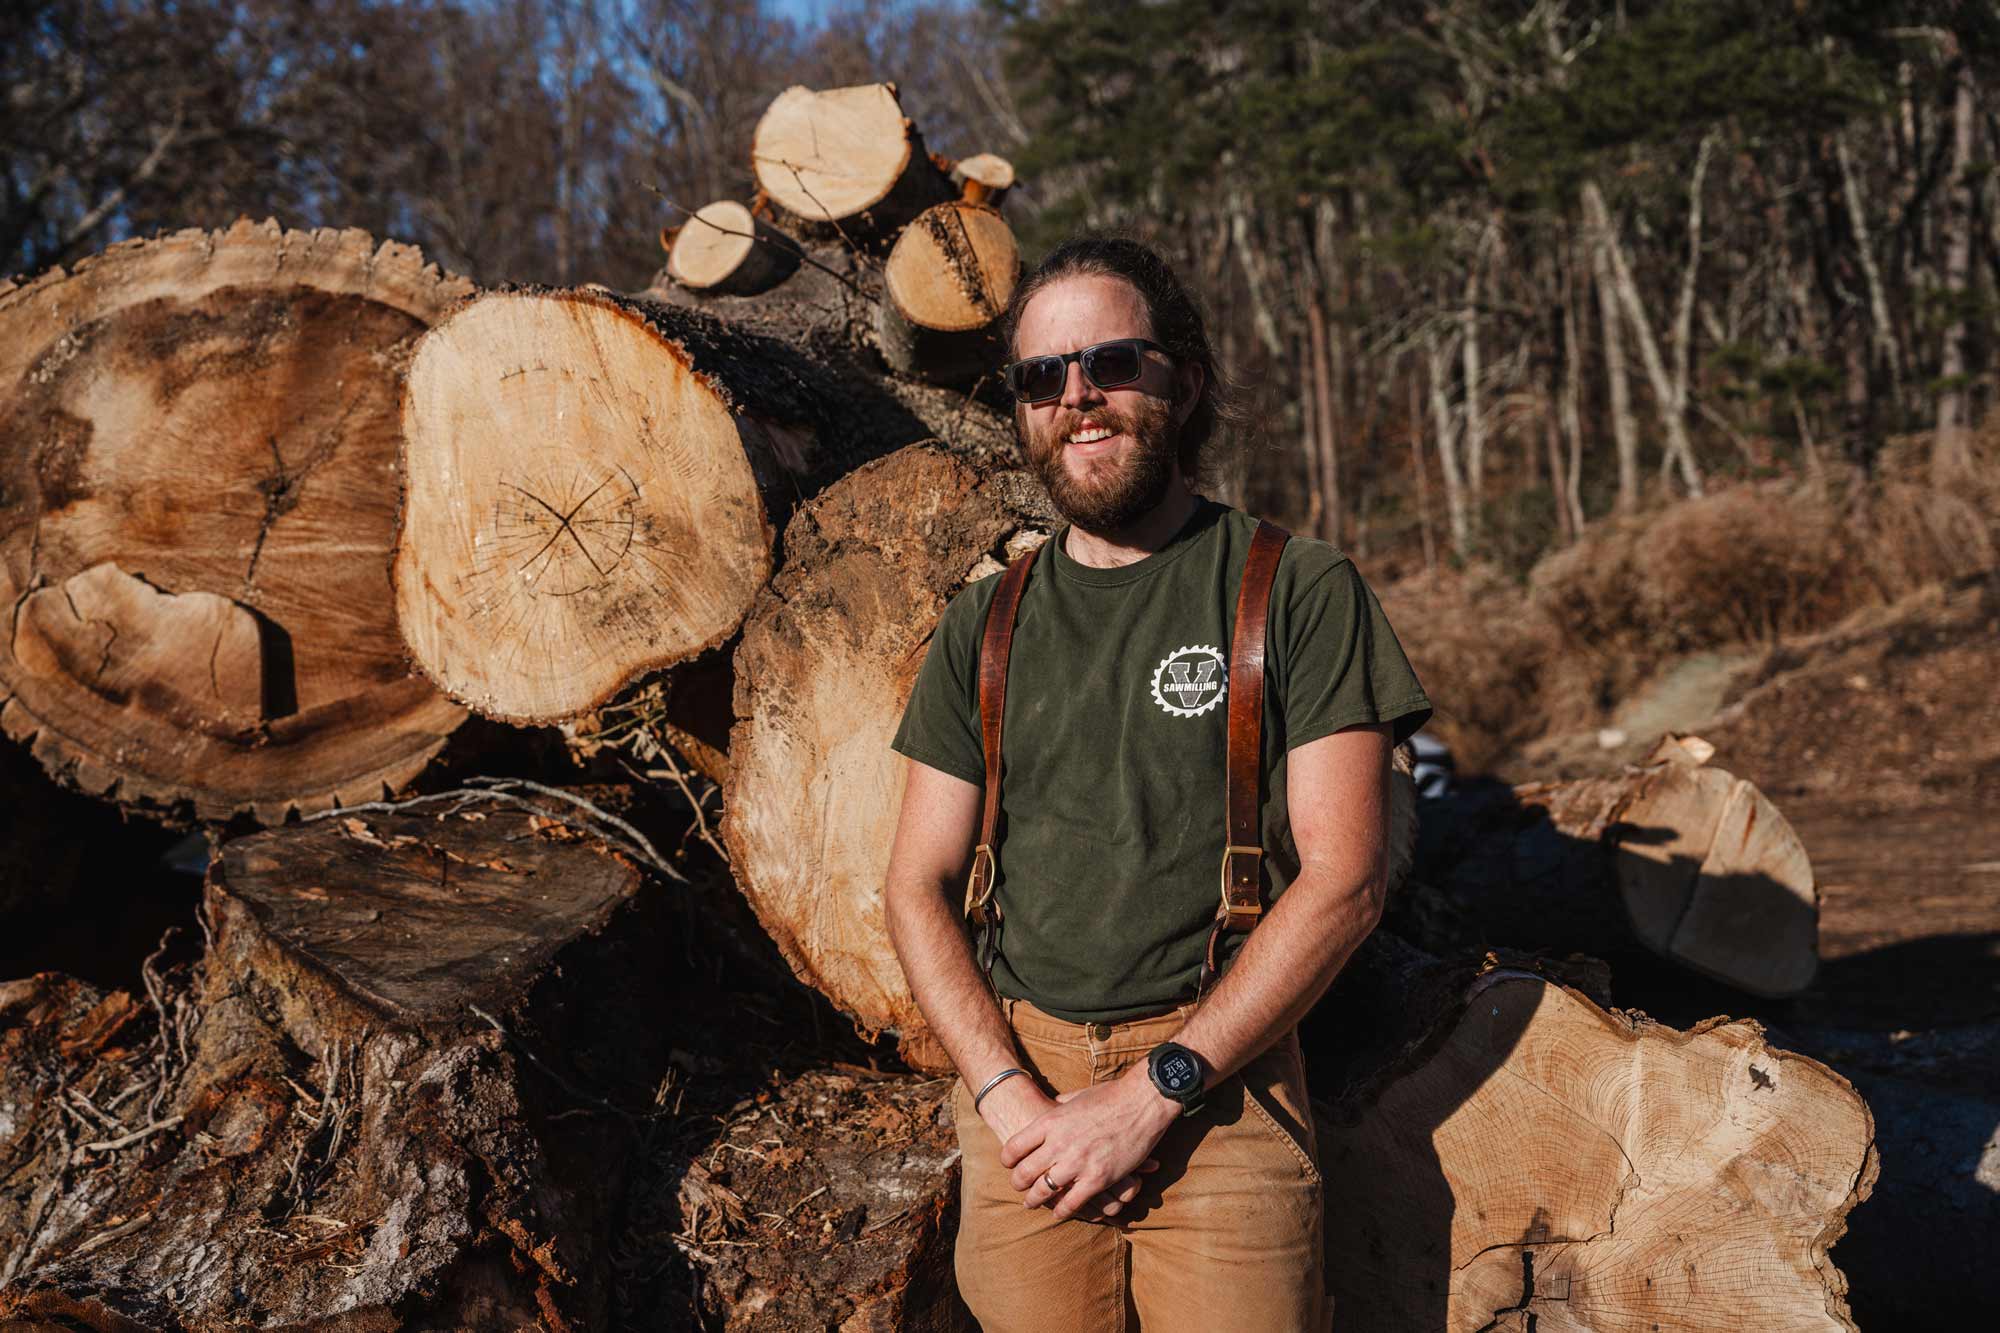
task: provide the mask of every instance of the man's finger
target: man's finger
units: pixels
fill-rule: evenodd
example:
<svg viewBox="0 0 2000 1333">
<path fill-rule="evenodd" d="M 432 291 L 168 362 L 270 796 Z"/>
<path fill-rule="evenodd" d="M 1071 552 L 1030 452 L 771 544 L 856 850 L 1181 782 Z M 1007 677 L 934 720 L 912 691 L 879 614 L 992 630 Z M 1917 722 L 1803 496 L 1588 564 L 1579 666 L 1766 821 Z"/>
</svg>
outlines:
<svg viewBox="0 0 2000 1333">
<path fill-rule="evenodd" d="M 1027 1192 L 1044 1173 L 1055 1167 L 1057 1163 L 1053 1149 L 1045 1145 L 1024 1157 L 1013 1167 L 1010 1177 L 1010 1184 L 1019 1192 Z M 1059 1173 L 1056 1178 L 1058 1186 L 1064 1182 Z"/>
<path fill-rule="evenodd" d="M 1047 1128 L 1040 1117 L 1020 1130 L 1002 1145 L 1000 1159 L 1004 1166 L 1013 1168 L 1042 1144 L 1047 1134 Z"/>
<path fill-rule="evenodd" d="M 1062 1191 L 1049 1188 L 1047 1176 L 1037 1176 L 1033 1183 L 1023 1194 L 1023 1207 L 1032 1208 L 1046 1206 L 1058 1198 Z"/>
<path fill-rule="evenodd" d="M 1053 1212 L 1057 1220 L 1067 1220 L 1077 1214 L 1098 1195 L 1104 1182 L 1096 1180 L 1087 1173 L 1071 1184 L 1054 1205 Z"/>
</svg>

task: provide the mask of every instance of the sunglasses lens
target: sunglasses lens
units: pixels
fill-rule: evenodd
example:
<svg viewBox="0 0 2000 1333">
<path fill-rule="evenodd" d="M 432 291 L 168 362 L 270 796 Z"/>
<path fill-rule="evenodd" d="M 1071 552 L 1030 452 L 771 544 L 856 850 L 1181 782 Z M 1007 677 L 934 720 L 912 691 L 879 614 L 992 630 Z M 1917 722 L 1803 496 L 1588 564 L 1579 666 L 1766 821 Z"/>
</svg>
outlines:
<svg viewBox="0 0 2000 1333">
<path fill-rule="evenodd" d="M 1088 348 L 1083 355 L 1083 363 L 1086 374 L 1099 388 L 1108 388 L 1124 385 L 1137 379 L 1140 373 L 1140 349 L 1132 343 L 1111 343 Z"/>
<path fill-rule="evenodd" d="M 1061 358 L 1051 356 L 1026 359 L 1009 368 L 1009 385 L 1016 397 L 1023 402 L 1032 402 L 1058 396 L 1063 392 L 1066 368 Z"/>
</svg>

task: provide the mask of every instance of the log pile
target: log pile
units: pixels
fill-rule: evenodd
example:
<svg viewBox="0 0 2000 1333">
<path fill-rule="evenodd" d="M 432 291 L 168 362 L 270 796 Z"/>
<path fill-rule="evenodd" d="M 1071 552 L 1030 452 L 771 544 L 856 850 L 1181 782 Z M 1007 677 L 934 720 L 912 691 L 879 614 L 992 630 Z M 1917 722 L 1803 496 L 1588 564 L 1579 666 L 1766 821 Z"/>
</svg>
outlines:
<svg viewBox="0 0 2000 1333">
<path fill-rule="evenodd" d="M 888 945 L 880 888 L 903 772 L 887 745 L 945 603 L 1054 531 L 991 384 L 993 323 L 1019 275 L 1001 158 L 934 159 L 888 84 L 783 94 L 756 131 L 757 200 L 712 202 L 671 233 L 665 274 L 647 292 L 471 290 L 397 245 L 257 225 L 143 241 L 0 295 L 7 558 L 18 626 L 0 656 L 5 725 L 58 779 L 156 818 L 207 821 L 214 841 L 196 955 L 121 991 L 46 972 L 0 986 L 0 1323 L 94 1329 L 714 1326 L 719 1328 L 962 1328 L 949 1262 L 956 1186 L 947 1076 Z M 1328 1212 L 1336 1302 L 1366 1327 L 1711 1328 L 1748 1309 L 1797 1327 L 1850 1328 L 1829 1249 L 1874 1177 L 1869 1110 L 1837 1075 L 1726 1019 L 1683 1032 L 1610 1008 L 1602 968 L 1550 956 L 1629 938 L 1756 993 L 1781 994 L 1811 972 L 1811 875 L 1763 798 L 1683 752 L 1604 786 L 1521 792 L 1510 824 L 1467 823 L 1457 877 L 1413 880 L 1308 1030 L 1328 1178 L 1374 1181 Z M 1545 812 L 1574 870 L 1528 875 L 1510 850 L 1526 809 Z M 1409 872 L 1415 794 L 1397 778 L 1394 880 Z M 480 751 L 447 743 L 470 712 L 490 731 Z M 1459 952 L 1470 935 L 1539 954 Z M 1737 888 L 1760 876 L 1781 889 L 1746 906 Z M 1587 909 L 1544 914 L 1554 892 Z"/>
</svg>

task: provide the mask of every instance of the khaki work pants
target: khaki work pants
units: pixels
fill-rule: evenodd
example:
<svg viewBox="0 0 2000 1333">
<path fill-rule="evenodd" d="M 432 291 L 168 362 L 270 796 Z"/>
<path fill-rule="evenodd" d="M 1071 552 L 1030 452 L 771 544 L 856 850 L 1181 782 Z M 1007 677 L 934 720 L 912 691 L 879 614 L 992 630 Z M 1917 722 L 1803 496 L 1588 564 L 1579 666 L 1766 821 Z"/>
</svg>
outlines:
<svg viewBox="0 0 2000 1333">
<path fill-rule="evenodd" d="M 1135 1201 L 1110 1222 L 1056 1221 L 1049 1208 L 1025 1209 L 999 1159 L 1000 1141 L 972 1109 L 971 1093 L 960 1080 L 953 1100 L 964 1169 L 955 1260 L 960 1291 L 985 1333 L 1182 1333 L 1244 1330 L 1248 1333 L 1318 1333 L 1330 1326 L 1322 1278 L 1322 1194 L 1297 1036 L 1294 1030 L 1241 1072 L 1209 1089 L 1202 1111 L 1174 1122 L 1152 1155 L 1161 1163 Z M 1052 1095 L 1116 1079 L 1179 1031 L 1194 1007 L 1119 1024 L 1074 1024 L 1049 1015 L 1023 1000 L 1002 1001 L 1026 1070 Z"/>
</svg>

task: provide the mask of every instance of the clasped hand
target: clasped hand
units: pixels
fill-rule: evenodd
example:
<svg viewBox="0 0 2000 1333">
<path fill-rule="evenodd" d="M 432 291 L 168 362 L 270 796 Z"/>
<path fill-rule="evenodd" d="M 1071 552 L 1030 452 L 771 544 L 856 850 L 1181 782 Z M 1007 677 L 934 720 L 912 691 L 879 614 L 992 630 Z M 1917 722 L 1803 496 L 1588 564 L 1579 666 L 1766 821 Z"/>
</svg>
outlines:
<svg viewBox="0 0 2000 1333">
<path fill-rule="evenodd" d="M 1052 1206 L 1057 1220 L 1079 1215 L 1113 1217 L 1138 1195 L 1143 1176 L 1157 1170 L 1158 1164 L 1150 1155 L 1179 1109 L 1148 1086 L 1123 1078 L 1058 1096 L 1054 1104 L 1005 1141 L 1000 1162 L 1011 1169 L 1011 1185 L 1023 1195 L 1024 1207 Z"/>
</svg>

